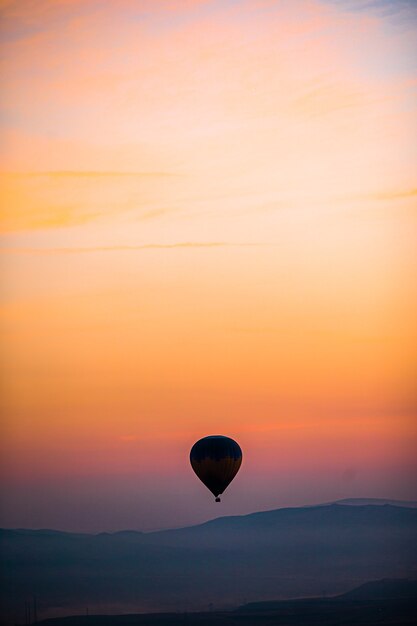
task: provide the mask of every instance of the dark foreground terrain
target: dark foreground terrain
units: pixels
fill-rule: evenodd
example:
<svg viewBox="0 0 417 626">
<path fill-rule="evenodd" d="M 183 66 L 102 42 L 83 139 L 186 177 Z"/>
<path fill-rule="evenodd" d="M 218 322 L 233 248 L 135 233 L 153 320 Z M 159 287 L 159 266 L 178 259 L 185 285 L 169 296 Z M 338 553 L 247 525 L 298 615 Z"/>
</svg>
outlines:
<svg viewBox="0 0 417 626">
<path fill-rule="evenodd" d="M 146 617 L 153 623 L 168 623 L 172 620 L 198 619 L 192 612 L 205 611 L 211 606 L 217 611 L 228 611 L 253 601 L 284 600 L 295 598 L 335 596 L 373 579 L 417 579 L 417 509 L 387 504 L 380 506 L 355 502 L 354 506 L 335 504 L 312 507 L 280 509 L 241 516 L 219 518 L 197 526 L 148 534 L 132 531 L 97 535 L 68 533 L 49 530 L 0 530 L 1 573 L 0 592 L 2 624 L 25 624 L 25 606 L 36 599 L 38 620 L 66 615 L 101 614 L 176 613 L 173 617 Z M 407 606 L 382 607 L 369 598 L 348 598 L 353 612 L 364 621 L 367 614 L 387 616 L 409 611 Z M 199 619 L 241 624 L 261 623 L 259 614 L 253 621 L 253 614 L 246 616 L 235 613 L 201 615 Z M 329 600 L 321 605 L 313 605 L 343 614 L 349 609 Z M 294 610 L 303 611 L 303 604 L 296 603 Z M 339 624 L 353 624 L 352 616 Z M 322 614 L 315 623 L 325 623 Z M 299 617 L 299 623 L 306 623 L 306 617 Z M 262 611 L 262 620 L 270 618 Z M 359 606 L 363 600 L 369 604 Z"/>
<path fill-rule="evenodd" d="M 386 625 L 397 626 L 417 624 L 417 581 L 387 581 L 383 580 L 364 585 L 346 594 L 333 598 L 318 598 L 247 604 L 234 611 L 181 614 L 177 613 L 105 616 L 101 615 L 77 616 L 45 620 L 39 623 L 45 626 L 156 626 L 160 625 L 177 626 L 185 624 L 189 626 L 207 626 L 211 625 L 236 626 L 270 626 L 274 625 L 289 626 L 359 626 Z M 399 597 L 392 597 L 395 593 Z"/>
</svg>

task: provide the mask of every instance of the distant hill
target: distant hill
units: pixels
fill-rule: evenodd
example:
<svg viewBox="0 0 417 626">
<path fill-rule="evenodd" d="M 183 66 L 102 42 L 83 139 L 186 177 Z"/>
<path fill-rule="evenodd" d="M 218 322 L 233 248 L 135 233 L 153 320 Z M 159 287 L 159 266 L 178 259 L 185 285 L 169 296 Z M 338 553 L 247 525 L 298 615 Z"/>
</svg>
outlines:
<svg viewBox="0 0 417 626">
<path fill-rule="evenodd" d="M 186 624 L 188 626 L 248 626 L 272 625 L 293 626 L 339 626 L 343 624 L 351 626 L 400 626 L 414 625 L 417 621 L 417 606 L 416 601 L 417 581 L 403 580 L 381 580 L 367 583 L 347 593 L 331 598 L 313 598 L 272 602 L 261 602 L 244 605 L 233 611 L 219 611 L 199 612 L 184 614 L 176 613 L 73 616 L 42 621 L 42 626 L 178 626 Z"/>
<path fill-rule="evenodd" d="M 363 600 L 386 599 L 391 599 L 410 598 L 417 601 L 417 580 L 399 579 L 384 579 L 382 580 L 368 582 L 350 591 L 338 596 L 339 599 L 348 600 Z"/>
<path fill-rule="evenodd" d="M 237 608 L 236 612 L 246 613 L 251 612 L 268 612 L 277 610 L 297 604 L 310 602 L 319 603 L 323 602 L 334 604 L 334 603 L 343 604 L 350 601 L 360 601 L 360 603 L 378 600 L 392 600 L 409 599 L 417 602 L 417 580 L 401 579 L 381 579 L 383 580 L 370 581 L 345 593 L 329 598 L 305 598 L 297 600 L 259 602 L 249 603 Z"/>
<path fill-rule="evenodd" d="M 388 505 L 380 506 L 368 505 L 350 506 L 333 504 L 324 506 L 280 509 L 241 516 L 225 517 L 192 527 L 152 533 L 126 532 L 96 535 L 64 533 L 54 531 L 0 530 L 2 563 L 0 591 L 4 616 L 12 622 L 24 622 L 24 602 L 36 595 L 40 617 L 84 612 L 88 606 L 91 613 L 105 613 L 204 610 L 212 603 L 216 609 L 233 608 L 247 601 L 262 601 L 312 596 L 336 595 L 370 580 L 417 577 L 417 509 Z"/>
<path fill-rule="evenodd" d="M 354 506 L 373 505 L 378 506 L 387 505 L 398 506 L 408 508 L 417 508 L 417 501 L 403 501 L 388 499 L 366 498 L 350 498 L 336 501 L 335 504 Z"/>
</svg>

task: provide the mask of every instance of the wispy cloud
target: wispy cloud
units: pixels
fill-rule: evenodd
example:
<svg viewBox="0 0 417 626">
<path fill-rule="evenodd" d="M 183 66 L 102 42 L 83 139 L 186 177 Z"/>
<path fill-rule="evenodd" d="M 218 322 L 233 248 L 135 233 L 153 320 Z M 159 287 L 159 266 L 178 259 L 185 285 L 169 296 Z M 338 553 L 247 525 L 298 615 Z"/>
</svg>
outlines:
<svg viewBox="0 0 417 626">
<path fill-rule="evenodd" d="M 326 83 L 318 81 L 316 86 L 294 100 L 293 105 L 294 111 L 303 115 L 307 115 L 312 117 L 325 115 L 349 109 L 363 107 L 373 107 L 390 99 L 399 98 L 403 95 L 403 92 L 380 95 L 374 91 L 368 91 L 357 87 L 353 89 L 341 82 L 334 81 Z"/>
<path fill-rule="evenodd" d="M 328 202 L 340 202 L 344 203 L 348 202 L 350 203 L 359 201 L 364 202 L 382 202 L 402 200 L 406 200 L 414 198 L 417 196 L 417 189 L 412 188 L 410 189 L 386 190 L 360 194 L 349 194 L 330 196 L 325 200 Z"/>
<path fill-rule="evenodd" d="M 32 178 L 51 178 L 55 179 L 80 178 L 130 178 L 144 178 L 171 177 L 180 176 L 181 174 L 170 172 L 158 172 L 112 171 L 49 171 L 13 172 L 0 172 L 0 176 L 6 176 L 19 179 Z"/>
<path fill-rule="evenodd" d="M 330 4 L 335 5 L 344 10 L 354 13 L 363 13 L 372 14 L 384 18 L 393 18 L 399 23 L 412 27 L 412 22 L 417 19 L 417 5 L 415 0 L 323 0 Z"/>
<path fill-rule="evenodd" d="M 181 177 L 168 172 L 98 171 L 62 171 L 23 172 L 0 172 L 2 214 L 0 221 L 0 232 L 16 232 L 30 229 L 37 230 L 78 225 L 123 211 L 135 210 L 137 219 L 151 220 L 169 212 L 169 201 L 174 195 L 172 188 Z"/>
<path fill-rule="evenodd" d="M 84 247 L 40 248 L 26 248 L 10 247 L 0 249 L 0 253 L 5 254 L 51 255 L 58 254 L 76 254 L 91 253 L 129 251 L 178 249 L 201 248 L 241 247 L 257 247 L 271 244 L 255 243 L 242 243 L 220 242 L 179 242 L 170 244 L 153 244 L 131 245 L 98 246 Z"/>
<path fill-rule="evenodd" d="M 412 198 L 417 196 L 417 189 L 412 189 L 408 190 L 389 191 L 385 192 L 375 193 L 373 197 L 378 200 L 390 200 L 403 199 Z"/>
</svg>

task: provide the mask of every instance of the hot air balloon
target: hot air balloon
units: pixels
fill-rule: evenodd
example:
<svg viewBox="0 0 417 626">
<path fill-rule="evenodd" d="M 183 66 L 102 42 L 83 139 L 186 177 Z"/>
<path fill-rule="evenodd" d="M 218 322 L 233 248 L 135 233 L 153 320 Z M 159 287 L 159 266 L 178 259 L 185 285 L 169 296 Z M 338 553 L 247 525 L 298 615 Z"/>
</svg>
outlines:
<svg viewBox="0 0 417 626">
<path fill-rule="evenodd" d="M 220 502 L 220 496 L 231 482 L 237 473 L 241 465 L 242 459 L 242 452 L 240 446 L 232 439 L 228 437 L 219 435 L 213 435 L 202 438 L 193 445 L 190 454 L 190 460 L 192 468 L 198 477 L 203 483 L 213 494 L 216 502 Z"/>
</svg>

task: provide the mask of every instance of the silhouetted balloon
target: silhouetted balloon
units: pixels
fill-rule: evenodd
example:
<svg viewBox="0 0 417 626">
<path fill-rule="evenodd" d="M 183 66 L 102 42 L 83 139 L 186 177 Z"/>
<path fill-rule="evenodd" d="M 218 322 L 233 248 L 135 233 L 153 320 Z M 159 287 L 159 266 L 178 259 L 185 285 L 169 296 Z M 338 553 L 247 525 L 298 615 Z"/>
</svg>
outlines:
<svg viewBox="0 0 417 626">
<path fill-rule="evenodd" d="M 242 459 L 242 452 L 240 446 L 231 438 L 219 435 L 214 435 L 205 437 L 196 442 L 193 446 L 190 453 L 190 461 L 193 469 L 198 477 L 213 494 L 216 502 L 220 502 L 219 495 L 223 493 L 237 473 L 241 465 Z"/>
</svg>

